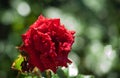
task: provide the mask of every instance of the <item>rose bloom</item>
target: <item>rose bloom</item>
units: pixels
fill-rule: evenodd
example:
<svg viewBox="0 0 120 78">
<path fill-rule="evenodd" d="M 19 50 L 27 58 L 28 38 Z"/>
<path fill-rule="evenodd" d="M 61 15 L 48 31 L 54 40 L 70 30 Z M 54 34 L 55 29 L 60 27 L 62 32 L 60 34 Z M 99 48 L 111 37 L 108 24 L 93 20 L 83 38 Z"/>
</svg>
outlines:
<svg viewBox="0 0 120 78">
<path fill-rule="evenodd" d="M 73 44 L 74 40 L 74 36 L 73 36 L 75 32 L 74 31 L 70 31 L 65 28 L 64 25 L 60 24 L 60 19 L 53 19 L 45 18 L 44 16 L 40 15 L 37 20 L 36 20 L 34 24 L 31 25 L 25 34 L 22 34 L 22 37 L 23 43 L 20 47 L 19 49 L 22 51 L 23 51 L 28 54 L 28 62 L 34 66 L 39 68 L 41 70 L 39 71 L 44 71 L 48 69 L 51 69 L 55 74 L 58 67 L 61 66 L 67 67 L 67 63 L 72 63 L 68 58 L 68 53 L 70 52 L 72 44 Z"/>
</svg>

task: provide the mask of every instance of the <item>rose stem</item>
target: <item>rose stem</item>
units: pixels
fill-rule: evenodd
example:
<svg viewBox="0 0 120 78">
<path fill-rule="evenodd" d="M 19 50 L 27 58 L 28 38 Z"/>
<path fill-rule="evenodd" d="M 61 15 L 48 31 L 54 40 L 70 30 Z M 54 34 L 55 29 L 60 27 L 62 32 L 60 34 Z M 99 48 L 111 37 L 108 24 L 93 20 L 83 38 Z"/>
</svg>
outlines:
<svg viewBox="0 0 120 78">
<path fill-rule="evenodd" d="M 46 70 L 45 74 L 46 72 L 46 78 L 52 78 L 51 73 L 52 72 L 48 69 L 49 70 Z"/>
<path fill-rule="evenodd" d="M 35 73 L 34 74 L 38 76 L 38 78 L 42 78 L 41 72 L 37 70 L 33 72 Z"/>
<path fill-rule="evenodd" d="M 20 74 L 20 73 L 19 71 L 16 77 L 17 78 L 19 78 Z"/>
</svg>

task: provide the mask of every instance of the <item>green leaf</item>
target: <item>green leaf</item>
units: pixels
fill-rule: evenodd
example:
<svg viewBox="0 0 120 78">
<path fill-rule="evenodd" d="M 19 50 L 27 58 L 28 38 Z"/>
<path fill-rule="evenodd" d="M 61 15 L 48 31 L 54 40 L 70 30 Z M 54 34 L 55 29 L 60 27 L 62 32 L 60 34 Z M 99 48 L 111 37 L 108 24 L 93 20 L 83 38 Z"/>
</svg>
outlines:
<svg viewBox="0 0 120 78">
<path fill-rule="evenodd" d="M 52 78 L 58 78 L 60 77 L 56 74 L 54 74 L 53 73 Z"/>
<path fill-rule="evenodd" d="M 58 74 L 59 78 L 68 78 L 68 76 L 60 67 L 57 71 L 57 76 Z"/>
<path fill-rule="evenodd" d="M 96 78 L 94 76 L 90 75 L 83 75 L 79 74 L 76 78 Z"/>
<path fill-rule="evenodd" d="M 23 78 L 39 78 L 36 76 L 26 76 Z"/>
<path fill-rule="evenodd" d="M 21 64 L 24 60 L 24 57 L 21 55 L 19 55 L 17 59 L 13 62 L 12 66 L 12 70 L 13 69 L 20 71 L 21 71 L 21 67 L 22 69 Z"/>
</svg>

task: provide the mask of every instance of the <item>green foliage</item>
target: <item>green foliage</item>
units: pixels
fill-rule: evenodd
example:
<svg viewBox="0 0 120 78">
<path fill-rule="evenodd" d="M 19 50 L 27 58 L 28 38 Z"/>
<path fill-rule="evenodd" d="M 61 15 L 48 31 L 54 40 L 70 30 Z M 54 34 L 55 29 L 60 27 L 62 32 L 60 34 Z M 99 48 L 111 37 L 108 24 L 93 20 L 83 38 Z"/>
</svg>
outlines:
<svg viewBox="0 0 120 78">
<path fill-rule="evenodd" d="M 88 75 L 83 75 L 79 74 L 76 78 L 96 78 L 93 76 L 88 76 L 90 75 L 86 76 Z"/>
</svg>

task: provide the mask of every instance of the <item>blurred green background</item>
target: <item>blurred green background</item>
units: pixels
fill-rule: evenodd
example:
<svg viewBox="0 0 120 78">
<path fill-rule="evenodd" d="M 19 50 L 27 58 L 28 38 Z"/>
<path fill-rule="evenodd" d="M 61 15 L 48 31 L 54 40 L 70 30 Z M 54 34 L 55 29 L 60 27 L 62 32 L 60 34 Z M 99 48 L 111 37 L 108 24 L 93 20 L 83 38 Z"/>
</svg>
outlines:
<svg viewBox="0 0 120 78">
<path fill-rule="evenodd" d="M 69 57 L 73 62 L 68 68 L 68 71 L 69 77 L 74 77 L 78 75 L 78 74 L 89 75 L 93 75 L 97 78 L 120 78 L 120 0 L 0 0 L 0 78 L 16 78 L 17 74 L 17 72 L 10 69 L 12 63 L 17 57 L 19 53 L 17 49 L 15 47 L 20 45 L 22 43 L 21 36 L 26 30 L 37 18 L 40 14 L 42 14 L 47 17 L 54 18 L 60 18 L 62 23 L 66 26 L 67 29 L 76 31 L 75 38 L 75 42 L 72 49 L 71 54 L 70 52 Z M 64 73 L 67 69 L 63 68 Z M 60 78 L 64 78 L 64 76 L 60 76 Z M 58 71 L 58 76 L 60 72 L 61 71 Z"/>
</svg>

